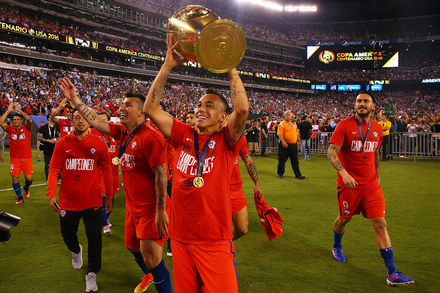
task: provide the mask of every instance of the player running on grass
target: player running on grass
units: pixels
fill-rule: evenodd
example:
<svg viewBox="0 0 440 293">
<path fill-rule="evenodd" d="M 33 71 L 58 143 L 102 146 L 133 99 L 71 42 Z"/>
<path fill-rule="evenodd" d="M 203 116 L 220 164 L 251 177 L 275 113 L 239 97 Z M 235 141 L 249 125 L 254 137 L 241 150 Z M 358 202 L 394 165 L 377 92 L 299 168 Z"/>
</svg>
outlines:
<svg viewBox="0 0 440 293">
<path fill-rule="evenodd" d="M 356 114 L 341 121 L 337 126 L 331 138 L 328 153 L 328 158 L 333 166 L 337 171 L 337 190 L 339 214 L 334 223 L 334 244 L 332 249 L 334 258 L 341 262 L 345 262 L 341 244 L 346 225 L 355 214 L 362 212 L 363 216 L 370 219 L 375 231 L 376 243 L 384 260 L 387 270 L 387 285 L 405 285 L 414 283 L 413 279 L 405 277 L 394 267 L 393 251 L 388 233 L 385 218 L 385 200 L 380 184 L 379 163 L 380 159 L 379 150 L 382 139 L 382 127 L 371 118 L 375 105 L 373 96 L 367 92 L 362 92 L 356 97 L 355 106 Z"/>
</svg>

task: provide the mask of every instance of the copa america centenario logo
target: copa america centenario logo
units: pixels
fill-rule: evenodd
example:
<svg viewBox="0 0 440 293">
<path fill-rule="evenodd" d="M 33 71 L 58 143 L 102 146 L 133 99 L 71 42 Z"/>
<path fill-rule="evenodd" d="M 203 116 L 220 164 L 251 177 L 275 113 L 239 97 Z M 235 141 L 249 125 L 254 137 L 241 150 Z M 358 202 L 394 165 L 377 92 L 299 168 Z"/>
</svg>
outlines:
<svg viewBox="0 0 440 293">
<path fill-rule="evenodd" d="M 319 60 L 323 63 L 328 64 L 334 61 L 335 60 L 335 56 L 333 52 L 326 50 L 322 52 L 321 52 L 319 56 Z"/>
</svg>

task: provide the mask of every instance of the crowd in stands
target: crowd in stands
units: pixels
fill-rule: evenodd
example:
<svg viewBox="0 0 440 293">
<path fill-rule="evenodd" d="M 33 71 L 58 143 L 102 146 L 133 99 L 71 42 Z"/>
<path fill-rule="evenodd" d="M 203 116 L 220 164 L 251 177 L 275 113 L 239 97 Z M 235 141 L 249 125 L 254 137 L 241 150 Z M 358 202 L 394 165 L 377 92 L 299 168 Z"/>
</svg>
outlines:
<svg viewBox="0 0 440 293">
<path fill-rule="evenodd" d="M 353 69 L 324 71 L 303 69 L 295 67 L 284 60 L 274 56 L 278 63 L 274 62 L 270 55 L 266 55 L 266 60 L 257 56 L 258 60 L 244 58 L 243 62 L 237 68 L 242 71 L 262 73 L 277 76 L 328 82 L 368 80 L 378 79 L 385 80 L 404 80 L 429 78 L 440 75 L 439 45 L 433 44 L 426 50 L 414 45 L 400 51 L 400 69 L 362 70 Z M 59 22 L 43 15 L 37 16 L 17 7 L 0 7 L 0 20 L 25 26 L 31 26 L 48 33 L 62 34 L 89 40 L 91 32 L 76 25 Z M 97 33 L 93 35 L 93 40 L 114 46 L 164 56 L 167 47 L 164 42 L 155 41 L 151 39 L 142 39 L 128 35 L 120 38 L 113 38 L 105 34 Z M 92 53 L 64 52 L 65 56 L 69 56 L 73 58 L 90 59 L 112 64 L 124 65 L 124 57 L 97 56 Z M 324 32 L 328 30 L 345 32 L 343 28 L 328 26 L 323 26 L 316 24 L 315 28 Z M 265 31 L 260 35 L 271 34 L 270 30 L 247 24 L 251 31 Z M 257 78 L 245 77 L 245 83 L 269 83 Z M 189 68 L 181 68 L 179 73 L 191 75 L 200 74 Z M 215 78 L 224 77 L 208 73 L 201 73 L 202 77 Z M 58 55 L 62 54 L 58 49 L 52 50 L 42 49 L 42 51 L 50 51 Z M 300 24 L 295 24 L 297 33 L 303 31 Z M 356 30 L 356 25 L 351 25 L 344 29 Z M 150 3 L 163 4 L 162 1 L 148 1 Z M 172 1 L 164 1 L 170 5 Z M 280 39 L 277 33 L 275 39 Z"/>
<path fill-rule="evenodd" d="M 300 23 L 287 21 L 286 25 L 280 25 L 278 21 L 274 21 L 272 25 L 259 23 L 256 19 L 251 19 L 244 21 L 236 20 L 234 15 L 223 15 L 228 12 L 221 11 L 217 11 L 216 7 L 212 7 L 213 10 L 224 18 L 228 18 L 238 23 L 242 28 L 246 35 L 289 44 L 296 44 L 297 41 L 322 40 L 364 40 L 372 37 L 376 39 L 413 37 L 426 36 L 440 34 L 438 23 L 438 16 L 433 16 L 408 19 L 395 19 L 362 21 L 346 23 L 336 22 L 331 23 L 307 22 Z M 161 0 L 126 0 L 129 2 L 144 6 L 153 8 L 160 12 L 165 11 L 172 14 L 184 5 L 181 1 Z M 209 7 L 209 2 L 205 1 L 205 5 Z M 288 17 L 281 16 L 280 18 L 288 19 Z"/>
<path fill-rule="evenodd" d="M 25 112 L 31 115 L 47 115 L 61 101 L 62 96 L 56 85 L 59 78 L 66 76 L 70 78 L 77 88 L 81 98 L 91 106 L 97 106 L 108 110 L 116 115 L 121 100 L 126 92 L 131 91 L 147 95 L 151 80 L 144 81 L 140 80 L 99 75 L 94 72 L 78 72 L 77 70 L 67 71 L 60 69 L 45 70 L 23 71 L 0 69 L 0 113 L 4 112 L 10 102 L 19 102 Z M 281 117 L 286 109 L 291 109 L 293 113 L 299 117 L 303 115 L 313 116 L 317 119 L 334 119 L 351 115 L 353 108 L 353 99 L 356 93 L 348 92 L 324 92 L 316 94 L 305 94 L 247 90 L 251 114 L 257 114 Z M 426 113 L 431 116 L 440 115 L 440 92 L 431 90 L 420 92 L 411 91 L 405 92 L 381 92 L 375 93 L 377 105 L 388 109 L 391 104 L 391 113 L 405 113 L 410 116 L 417 115 L 417 113 Z M 190 83 L 170 83 L 166 86 L 163 100 L 169 112 L 176 117 L 184 117 L 188 111 L 193 109 L 196 101 L 205 91 L 205 85 Z M 228 90 L 223 95 L 229 96 Z"/>
<path fill-rule="evenodd" d="M 438 26 L 439 16 L 432 16 L 409 19 L 376 20 L 345 23 L 341 22 L 337 23 L 320 23 L 314 22 L 304 23 L 289 22 L 281 26 L 279 22 L 269 23 L 260 23 L 249 19 L 243 20 L 230 18 L 241 26 L 246 35 L 287 44 L 295 44 L 299 41 L 318 41 L 347 40 L 384 39 L 416 37 L 426 37 L 432 35 L 440 34 Z M 20 16 L 16 16 L 17 10 L 12 13 L 10 11 L 7 18 L 12 23 L 32 25 L 43 31 L 81 38 L 87 40 L 91 38 L 84 28 L 70 24 L 64 24 L 58 25 L 58 21 L 54 21 L 50 18 L 42 16 L 38 18 L 32 14 Z M 146 26 L 127 23 L 119 21 L 114 21 L 110 18 L 99 17 L 89 14 L 92 21 L 98 24 L 103 24 L 132 32 L 136 32 L 161 38 L 165 32 L 152 30 Z M 160 0 L 128 0 L 128 2 L 156 9 L 159 13 L 165 11 L 172 14 L 184 5 L 177 1 Z M 88 15 L 69 8 L 64 8 L 58 5 L 56 11 L 71 16 L 88 19 Z M 133 45 L 142 51 L 151 52 L 151 48 L 142 46 L 143 42 Z M 36 1 L 35 5 L 52 8 L 51 3 L 44 1 Z M 131 39 L 128 48 L 139 40 Z M 229 18 L 223 14 L 221 18 Z M 161 23 L 160 28 L 165 29 Z M 114 30 L 115 34 L 121 33 Z M 123 37 L 129 37 L 128 33 Z"/>
</svg>

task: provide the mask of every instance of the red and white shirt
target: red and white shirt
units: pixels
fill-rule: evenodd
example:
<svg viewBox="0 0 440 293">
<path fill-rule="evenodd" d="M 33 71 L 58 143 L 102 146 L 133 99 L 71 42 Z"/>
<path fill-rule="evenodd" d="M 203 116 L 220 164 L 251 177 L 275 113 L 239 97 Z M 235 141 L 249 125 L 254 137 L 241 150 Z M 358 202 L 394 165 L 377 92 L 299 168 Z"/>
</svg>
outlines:
<svg viewBox="0 0 440 293">
<path fill-rule="evenodd" d="M 228 128 L 225 127 L 211 137 L 203 167 L 204 186 L 198 188 L 193 185 L 193 181 L 196 176 L 197 168 L 197 160 L 194 148 L 195 136 L 195 128 L 174 119 L 170 139 L 170 143 L 175 149 L 176 154 L 173 177 L 172 204 L 170 222 L 170 237 L 180 242 L 188 244 L 204 244 L 216 241 L 232 239 L 231 218 L 230 176 L 238 153 L 237 144 L 232 141 Z M 199 149 L 201 154 L 206 141 L 213 134 L 198 134 Z"/>
<path fill-rule="evenodd" d="M 156 199 L 155 176 L 151 168 L 153 168 L 167 163 L 165 141 L 162 134 L 153 128 L 149 123 L 144 123 L 129 143 L 124 153 L 121 158 L 122 179 L 126 196 L 126 207 L 133 216 L 153 216 L 156 209 Z M 126 129 L 123 125 L 110 123 L 109 125 L 112 136 L 124 145 L 131 133 L 126 133 Z"/>
<path fill-rule="evenodd" d="M 379 184 L 377 176 L 375 161 L 375 152 L 377 148 L 379 148 L 382 142 L 382 127 L 375 121 L 371 119 L 371 126 L 369 135 L 362 150 L 362 141 L 359 128 L 355 120 L 355 116 L 351 116 L 338 123 L 334 131 L 330 140 L 330 144 L 334 144 L 342 147 L 338 153 L 338 157 L 342 165 L 347 171 L 356 181 L 359 185 L 354 189 L 361 189 L 374 186 Z M 369 123 L 360 123 L 364 139 L 366 135 Z M 337 185 L 343 187 L 345 185 L 339 172 L 337 175 Z"/>
<path fill-rule="evenodd" d="M 47 196 L 51 198 L 56 196 L 58 175 L 61 170 L 62 174 L 62 180 L 59 192 L 59 204 L 61 209 L 78 211 L 93 207 L 102 206 L 102 200 L 100 182 L 100 173 L 103 173 L 107 197 L 111 199 L 113 196 L 113 180 L 110 160 L 107 147 L 103 140 L 96 136 L 91 134 L 86 135 L 84 139 L 80 140 L 72 133 L 62 138 L 56 143 L 50 164 Z"/>
<path fill-rule="evenodd" d="M 27 124 L 24 124 L 21 128 L 16 128 L 13 126 L 9 125 L 6 130 L 9 136 L 10 140 L 10 158 L 32 158 L 31 145 L 31 128 L 28 128 Z"/>
</svg>

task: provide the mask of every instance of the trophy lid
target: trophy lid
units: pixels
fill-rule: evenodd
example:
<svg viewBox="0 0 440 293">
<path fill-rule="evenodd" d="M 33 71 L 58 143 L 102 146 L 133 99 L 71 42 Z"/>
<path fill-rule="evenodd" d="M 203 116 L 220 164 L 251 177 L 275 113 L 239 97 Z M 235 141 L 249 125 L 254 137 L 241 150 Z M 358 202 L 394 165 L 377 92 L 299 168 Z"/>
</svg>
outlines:
<svg viewBox="0 0 440 293">
<path fill-rule="evenodd" d="M 199 33 L 196 40 L 195 48 L 195 52 L 198 62 L 207 70 L 214 73 L 224 73 L 229 71 L 236 67 L 241 62 L 246 50 L 246 39 L 244 33 L 240 27 L 230 20 L 219 19 L 211 22 L 204 27 Z"/>
</svg>

